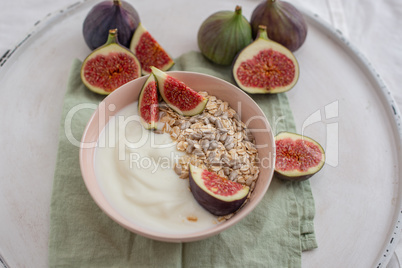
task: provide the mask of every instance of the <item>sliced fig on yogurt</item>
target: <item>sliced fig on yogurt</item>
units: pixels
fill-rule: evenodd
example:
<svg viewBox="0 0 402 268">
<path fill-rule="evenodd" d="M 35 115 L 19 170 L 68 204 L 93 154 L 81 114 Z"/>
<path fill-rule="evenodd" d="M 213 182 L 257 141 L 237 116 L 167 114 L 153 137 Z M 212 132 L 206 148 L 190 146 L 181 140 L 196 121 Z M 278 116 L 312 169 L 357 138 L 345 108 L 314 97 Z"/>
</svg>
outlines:
<svg viewBox="0 0 402 268">
<path fill-rule="evenodd" d="M 285 92 L 293 88 L 298 81 L 299 73 L 299 66 L 295 57 L 291 51 L 282 45 L 269 39 L 266 30 L 266 26 L 260 26 L 257 38 L 252 43 L 247 46 L 237 55 L 232 68 L 232 73 L 235 81 L 238 86 L 245 91 L 252 94 L 269 94 Z"/>
<path fill-rule="evenodd" d="M 151 66 L 154 66 L 158 68 L 163 71 L 167 71 L 169 69 L 174 65 L 174 61 L 170 55 L 166 51 L 149 32 L 143 25 L 144 24 L 140 23 L 139 24 L 133 35 L 130 46 L 130 50 L 134 53 L 140 62 L 142 70 L 142 74 L 145 75 L 151 73 Z"/>
<path fill-rule="evenodd" d="M 139 95 L 138 102 L 138 113 L 140 116 L 142 125 L 147 129 L 157 129 L 157 123 L 159 119 L 159 112 L 158 91 L 157 86 L 154 75 L 149 75 L 142 88 Z"/>
<path fill-rule="evenodd" d="M 159 92 L 162 98 L 168 106 L 178 113 L 184 116 L 192 116 L 203 112 L 208 101 L 209 100 L 188 86 L 183 82 L 169 75 L 163 71 L 153 66 L 152 65 L 151 70 L 157 81 Z"/>
<path fill-rule="evenodd" d="M 190 164 L 189 167 L 189 176 L 190 188 L 195 199 L 202 207 L 214 215 L 218 216 L 222 216 L 230 214 L 238 210 L 246 200 L 250 190 L 249 187 L 222 177 L 217 174 Z"/>
<path fill-rule="evenodd" d="M 281 179 L 293 181 L 301 181 L 306 180 L 316 173 L 321 170 L 325 162 L 325 152 L 319 143 L 311 138 L 291 132 L 281 132 L 275 136 L 276 153 L 275 174 Z"/>
</svg>

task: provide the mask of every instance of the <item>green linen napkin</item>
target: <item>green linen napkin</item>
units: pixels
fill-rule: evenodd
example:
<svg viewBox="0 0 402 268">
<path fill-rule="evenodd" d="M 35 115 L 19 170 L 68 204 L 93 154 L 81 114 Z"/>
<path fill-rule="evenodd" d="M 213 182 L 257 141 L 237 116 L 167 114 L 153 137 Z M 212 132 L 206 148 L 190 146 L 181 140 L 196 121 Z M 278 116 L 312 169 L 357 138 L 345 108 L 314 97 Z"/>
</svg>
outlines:
<svg viewBox="0 0 402 268">
<path fill-rule="evenodd" d="M 243 220 L 231 228 L 213 237 L 201 241 L 186 243 L 169 243 L 156 241 L 131 233 L 113 221 L 98 208 L 87 191 L 81 175 L 79 163 L 79 143 L 86 125 L 95 108 L 104 97 L 95 94 L 85 88 L 80 79 L 81 61 L 75 60 L 71 68 L 65 97 L 59 137 L 59 147 L 51 201 L 49 249 L 49 267 L 276 267 L 301 267 L 301 252 L 317 247 L 313 222 L 315 211 L 314 201 L 309 182 L 284 182 L 274 177 L 268 191 L 259 205 Z M 276 132 L 285 130 L 296 131 L 291 110 L 285 93 L 276 95 L 251 96 L 261 107 Z M 193 71 L 212 75 L 233 83 L 229 67 L 219 67 L 209 62 L 198 52 L 188 52 L 177 59 L 173 70 Z"/>
</svg>

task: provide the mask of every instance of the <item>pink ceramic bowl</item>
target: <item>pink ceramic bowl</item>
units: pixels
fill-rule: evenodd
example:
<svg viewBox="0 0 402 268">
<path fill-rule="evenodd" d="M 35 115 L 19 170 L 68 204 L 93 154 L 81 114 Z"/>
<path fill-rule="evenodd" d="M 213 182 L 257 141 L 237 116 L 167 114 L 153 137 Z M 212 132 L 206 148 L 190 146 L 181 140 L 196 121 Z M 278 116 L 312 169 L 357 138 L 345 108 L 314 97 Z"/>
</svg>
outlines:
<svg viewBox="0 0 402 268">
<path fill-rule="evenodd" d="M 270 126 L 263 112 L 253 100 L 240 89 L 225 81 L 212 76 L 198 73 L 177 71 L 167 72 L 172 76 L 182 81 L 196 91 L 207 91 L 208 93 L 228 102 L 231 107 L 240 113 L 242 121 L 251 129 L 256 141 L 258 149 L 259 158 L 265 160 L 260 167 L 260 173 L 254 190 L 247 204 L 230 219 L 204 231 L 197 231 L 193 233 L 177 234 L 171 234 L 163 233 L 141 227 L 128 220 L 116 211 L 107 200 L 101 190 L 96 177 L 94 167 L 94 156 L 96 143 L 101 132 L 108 122 L 108 118 L 114 115 L 121 109 L 137 100 L 141 88 L 147 77 L 142 77 L 132 81 L 124 85 L 105 98 L 93 115 L 87 125 L 82 138 L 80 152 L 80 165 L 84 181 L 90 194 L 98 206 L 112 219 L 125 228 L 142 236 L 157 240 L 169 242 L 186 242 L 200 240 L 217 234 L 236 224 L 253 211 L 265 194 L 271 182 L 274 170 L 275 150 L 274 137 Z M 115 105 L 116 110 L 107 109 L 111 104 Z"/>
</svg>

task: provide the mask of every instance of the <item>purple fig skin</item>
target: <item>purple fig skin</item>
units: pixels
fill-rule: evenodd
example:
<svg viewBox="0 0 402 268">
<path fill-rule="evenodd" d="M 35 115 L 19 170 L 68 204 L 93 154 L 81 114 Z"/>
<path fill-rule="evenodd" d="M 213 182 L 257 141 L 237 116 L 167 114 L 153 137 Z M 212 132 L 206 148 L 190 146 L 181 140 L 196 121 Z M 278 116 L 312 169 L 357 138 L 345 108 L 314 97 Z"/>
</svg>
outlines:
<svg viewBox="0 0 402 268">
<path fill-rule="evenodd" d="M 267 28 L 268 37 L 272 40 L 277 42 L 288 48 L 292 52 L 300 48 L 305 41 L 307 34 L 307 25 L 302 14 L 290 3 L 278 0 L 265 0 L 255 8 L 251 16 L 250 22 L 253 33 L 253 37 L 257 36 L 259 25 L 265 25 Z"/>
<path fill-rule="evenodd" d="M 240 208 L 247 198 L 247 194 L 244 198 L 235 200 L 228 202 L 218 199 L 204 191 L 198 186 L 190 172 L 189 176 L 189 180 L 190 188 L 195 199 L 201 206 L 212 214 L 216 216 L 222 216 L 230 214 L 236 211 Z"/>
<path fill-rule="evenodd" d="M 90 10 L 83 23 L 83 33 L 85 41 L 89 48 L 93 50 L 101 46 L 106 43 L 108 36 L 109 30 L 117 28 L 119 32 L 118 40 L 120 44 L 128 48 L 129 48 L 132 37 L 140 21 L 140 18 L 137 12 L 132 5 L 124 1 L 118 0 L 108 0 L 99 3 Z"/>
<path fill-rule="evenodd" d="M 301 176 L 293 177 L 286 176 L 276 171 L 274 171 L 275 176 L 279 179 L 286 181 L 287 181 L 299 182 L 307 180 L 315 174 L 309 174 Z"/>
</svg>

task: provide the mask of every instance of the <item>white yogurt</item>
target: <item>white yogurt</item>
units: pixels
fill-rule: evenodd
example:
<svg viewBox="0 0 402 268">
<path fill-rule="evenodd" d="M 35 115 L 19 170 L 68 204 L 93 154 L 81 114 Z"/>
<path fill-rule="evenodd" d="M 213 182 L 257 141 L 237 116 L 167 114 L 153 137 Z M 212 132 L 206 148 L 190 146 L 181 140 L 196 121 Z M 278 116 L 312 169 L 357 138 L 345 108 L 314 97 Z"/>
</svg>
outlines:
<svg viewBox="0 0 402 268">
<path fill-rule="evenodd" d="M 109 122 L 99 137 L 98 145 L 95 151 L 95 173 L 104 194 L 113 207 L 129 220 L 143 227 L 166 233 L 191 233 L 209 228 L 217 224 L 217 218 L 205 210 L 197 203 L 189 190 L 189 183 L 187 179 L 181 179 L 173 170 L 174 162 L 184 154 L 176 150 L 176 145 L 171 139 L 169 134 L 156 134 L 143 128 L 140 124 L 137 109 L 137 103 L 133 103 L 120 111 Z"/>
</svg>

